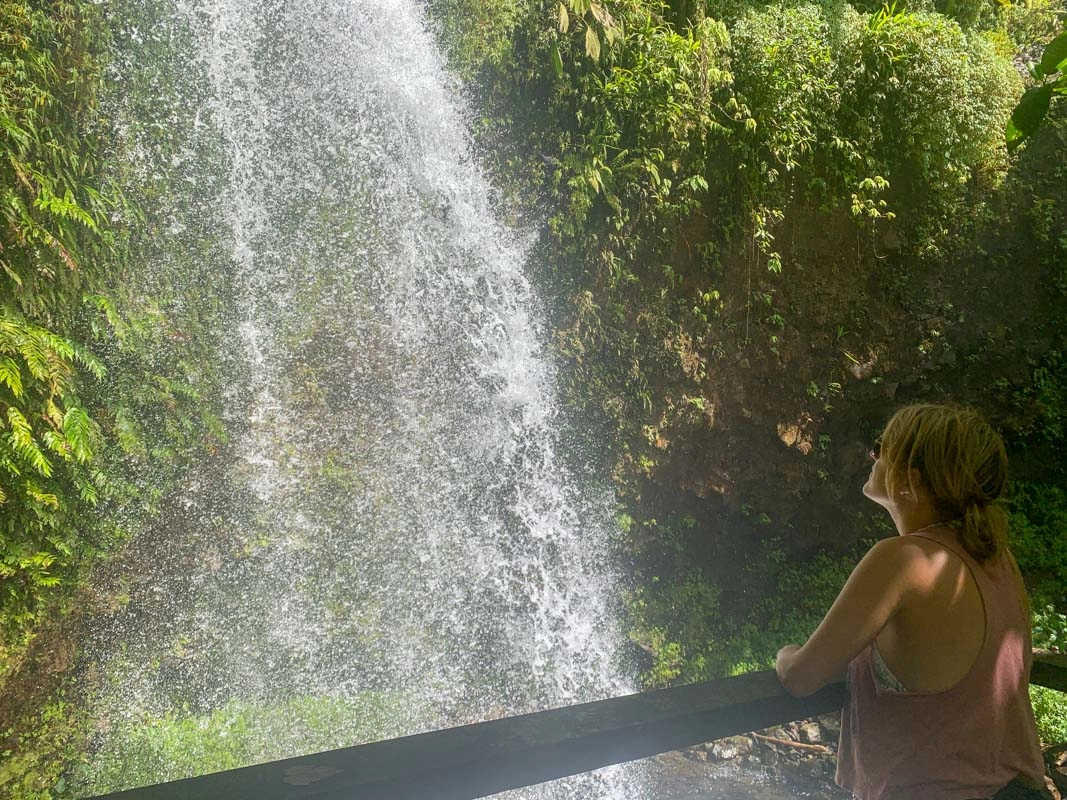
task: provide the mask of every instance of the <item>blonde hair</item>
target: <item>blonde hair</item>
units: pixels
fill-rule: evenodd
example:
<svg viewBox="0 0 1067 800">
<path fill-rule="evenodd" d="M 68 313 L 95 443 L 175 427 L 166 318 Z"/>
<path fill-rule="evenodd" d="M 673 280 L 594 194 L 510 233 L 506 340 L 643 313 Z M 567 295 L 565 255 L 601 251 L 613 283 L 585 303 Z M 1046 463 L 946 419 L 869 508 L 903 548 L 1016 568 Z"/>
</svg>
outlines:
<svg viewBox="0 0 1067 800">
<path fill-rule="evenodd" d="M 881 455 L 888 463 L 886 490 L 893 497 L 902 479 L 906 480 L 911 491 L 916 492 L 913 469 L 920 475 L 921 486 L 929 495 L 936 509 L 956 526 L 961 545 L 980 563 L 993 558 L 1007 545 L 1007 516 L 997 501 L 1004 489 L 1007 477 L 1007 457 L 1002 438 L 975 409 L 951 405 L 915 404 L 900 409 L 891 418 L 882 435 Z"/>
</svg>

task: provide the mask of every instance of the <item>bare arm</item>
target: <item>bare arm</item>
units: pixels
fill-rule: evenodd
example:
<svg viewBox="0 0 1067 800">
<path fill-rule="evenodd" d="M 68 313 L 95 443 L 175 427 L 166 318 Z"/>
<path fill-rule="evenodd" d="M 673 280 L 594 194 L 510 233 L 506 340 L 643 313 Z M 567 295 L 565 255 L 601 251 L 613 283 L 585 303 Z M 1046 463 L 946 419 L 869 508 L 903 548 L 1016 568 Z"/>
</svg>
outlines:
<svg viewBox="0 0 1067 800">
<path fill-rule="evenodd" d="M 901 537 L 881 541 L 871 548 L 854 570 L 822 622 L 803 646 L 788 645 L 779 651 L 776 667 L 777 674 L 788 692 L 798 698 L 811 694 L 844 674 L 850 661 L 868 645 L 900 608 L 905 597 L 913 590 L 919 551 Z"/>
</svg>

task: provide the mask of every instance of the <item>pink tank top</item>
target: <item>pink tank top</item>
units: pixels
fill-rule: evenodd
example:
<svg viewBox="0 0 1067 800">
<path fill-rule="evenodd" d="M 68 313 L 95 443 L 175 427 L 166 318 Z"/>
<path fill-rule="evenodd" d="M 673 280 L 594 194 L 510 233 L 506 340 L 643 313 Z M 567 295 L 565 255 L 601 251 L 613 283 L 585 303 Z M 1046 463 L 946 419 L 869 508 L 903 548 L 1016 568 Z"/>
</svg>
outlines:
<svg viewBox="0 0 1067 800">
<path fill-rule="evenodd" d="M 938 693 L 895 692 L 880 686 L 872 672 L 872 644 L 854 658 L 849 667 L 850 702 L 843 710 L 836 781 L 862 800 L 980 800 L 991 797 L 1020 773 L 1041 786 L 1044 770 L 1028 689 L 1032 652 L 1030 622 L 1020 597 L 1012 559 L 1006 552 L 981 566 L 962 548 L 953 529 L 941 528 L 912 534 L 936 542 L 959 556 L 973 574 L 986 611 L 986 638 L 970 671 L 952 688 Z"/>
</svg>

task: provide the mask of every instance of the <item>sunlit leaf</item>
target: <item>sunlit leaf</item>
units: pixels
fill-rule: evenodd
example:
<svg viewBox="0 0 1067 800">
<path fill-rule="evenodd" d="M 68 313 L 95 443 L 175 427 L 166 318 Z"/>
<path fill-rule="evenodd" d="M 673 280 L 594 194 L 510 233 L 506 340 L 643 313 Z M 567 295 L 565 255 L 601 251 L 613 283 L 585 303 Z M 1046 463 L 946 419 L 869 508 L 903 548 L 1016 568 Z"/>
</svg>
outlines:
<svg viewBox="0 0 1067 800">
<path fill-rule="evenodd" d="M 592 2 L 590 5 L 590 10 L 594 18 L 602 25 L 606 28 L 610 28 L 614 24 L 614 20 L 608 11 L 598 3 Z"/>
<path fill-rule="evenodd" d="M 592 27 L 587 27 L 586 31 L 585 42 L 587 55 L 595 61 L 599 59 L 601 47 L 599 38 Z"/>
<path fill-rule="evenodd" d="M 72 407 L 66 413 L 63 420 L 63 433 L 76 459 L 83 463 L 92 459 L 92 423 L 84 409 L 77 407 Z"/>
<path fill-rule="evenodd" d="M 560 33 L 566 33 L 569 28 L 570 21 L 568 12 L 564 3 L 560 2 L 559 5 L 559 29 Z"/>
<path fill-rule="evenodd" d="M 0 382 L 4 383 L 11 391 L 15 398 L 22 397 L 22 383 L 20 370 L 16 362 L 10 357 L 4 356 L 0 361 Z"/>
</svg>

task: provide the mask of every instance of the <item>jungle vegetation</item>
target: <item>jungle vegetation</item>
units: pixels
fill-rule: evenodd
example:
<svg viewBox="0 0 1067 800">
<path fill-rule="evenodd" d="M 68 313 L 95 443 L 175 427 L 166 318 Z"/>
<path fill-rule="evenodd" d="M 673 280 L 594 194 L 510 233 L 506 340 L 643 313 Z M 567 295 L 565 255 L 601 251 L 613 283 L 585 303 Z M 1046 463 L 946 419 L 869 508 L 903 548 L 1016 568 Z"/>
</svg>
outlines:
<svg viewBox="0 0 1067 800">
<path fill-rule="evenodd" d="M 64 785 L 59 775 L 84 752 L 90 721 L 72 718 L 66 699 L 75 657 L 64 633 L 79 618 L 116 599 L 96 597 L 86 589 L 93 569 L 120 553 L 132 536 L 147 529 L 162 503 L 174 501 L 177 481 L 197 454 L 223 445 L 213 324 L 225 286 L 205 287 L 197 277 L 197 253 L 189 253 L 187 263 L 170 265 L 182 279 L 155 283 L 141 265 L 159 256 L 160 224 L 151 214 L 165 176 L 145 179 L 129 156 L 139 136 L 163 136 L 150 111 L 141 116 L 143 122 L 118 134 L 101 103 L 116 42 L 102 3 L 1 0 L 0 5 L 0 559 L 0 786 L 5 797 L 50 797 Z"/>
<path fill-rule="evenodd" d="M 1064 5 L 1053 0 L 920 0 L 914 3 L 777 0 L 431 0 L 429 11 L 452 68 L 469 89 L 479 147 L 515 219 L 544 225 L 537 278 L 553 303 L 557 350 L 568 365 L 567 397 L 616 483 L 625 545 L 639 569 L 627 598 L 635 657 L 650 688 L 767 666 L 777 646 L 810 633 L 864 547 L 889 529 L 860 496 L 869 443 L 894 407 L 910 400 L 952 398 L 981 407 L 1003 431 L 1011 449 L 1013 542 L 1034 600 L 1036 645 L 1062 648 L 1067 637 L 1067 455 L 1067 102 L 1062 98 Z M 224 447 L 215 320 L 225 307 L 227 286 L 198 280 L 196 252 L 168 267 L 181 279 L 156 284 L 136 266 L 161 255 L 151 210 L 173 181 L 137 173 L 132 151 L 139 137 L 166 137 L 151 108 L 140 109 L 143 126 L 117 134 L 103 110 L 106 64 L 122 48 L 101 3 L 0 0 L 0 701 L 0 785 L 25 797 L 51 797 L 71 757 L 85 748 L 89 723 L 70 716 L 61 683 L 46 697 L 28 695 L 17 679 L 40 643 L 95 601 L 85 579 L 178 494 L 177 477 L 202 449 Z M 1061 699 L 1040 695 L 1043 737 L 1067 739 L 1067 713 Z"/>
</svg>

